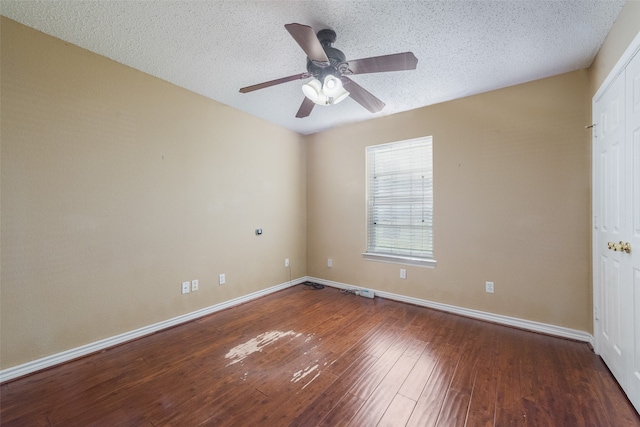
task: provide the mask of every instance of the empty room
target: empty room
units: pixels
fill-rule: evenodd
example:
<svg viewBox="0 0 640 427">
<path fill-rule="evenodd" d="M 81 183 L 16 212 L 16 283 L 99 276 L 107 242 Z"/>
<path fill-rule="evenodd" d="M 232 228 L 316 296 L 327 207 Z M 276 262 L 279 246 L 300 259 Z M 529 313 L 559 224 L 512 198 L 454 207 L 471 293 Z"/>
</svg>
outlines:
<svg viewBox="0 0 640 427">
<path fill-rule="evenodd" d="M 239 1 L 1 0 L 0 13 L 0 426 L 248 426 L 640 426 L 640 0 L 409 1 L 399 0 Z"/>
</svg>

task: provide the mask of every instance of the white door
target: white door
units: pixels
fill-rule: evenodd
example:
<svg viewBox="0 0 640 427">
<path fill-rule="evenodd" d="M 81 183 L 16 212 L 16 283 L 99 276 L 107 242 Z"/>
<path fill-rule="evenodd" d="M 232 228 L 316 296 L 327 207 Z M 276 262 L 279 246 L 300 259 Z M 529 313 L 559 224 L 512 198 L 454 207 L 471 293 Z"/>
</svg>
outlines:
<svg viewBox="0 0 640 427">
<path fill-rule="evenodd" d="M 627 178 L 630 184 L 626 194 L 629 201 L 630 243 L 632 249 L 628 257 L 632 276 L 631 293 L 629 302 L 631 313 L 628 320 L 631 330 L 631 358 L 628 373 L 629 383 L 625 390 L 636 409 L 640 413 L 640 53 L 636 53 L 626 68 L 626 100 L 626 137 L 629 153 L 627 157 Z"/>
<path fill-rule="evenodd" d="M 593 167 L 594 171 L 593 190 L 594 231 L 593 236 L 594 266 L 594 279 L 595 339 L 596 349 L 627 394 L 636 409 L 640 413 L 640 55 L 636 54 L 601 95 L 594 97 L 593 116 L 594 120 Z"/>
<path fill-rule="evenodd" d="M 596 102 L 594 108 L 594 162 L 595 174 L 593 194 L 596 208 L 594 214 L 594 244 L 595 260 L 594 271 L 598 270 L 598 276 L 593 278 L 599 282 L 599 303 L 596 307 L 596 337 L 599 352 L 616 378 L 621 382 L 624 363 L 623 311 L 621 305 L 623 303 L 624 275 L 621 270 L 621 264 L 623 260 L 623 252 L 610 250 L 607 243 L 622 241 L 624 219 L 623 210 L 624 194 L 624 187 L 625 131 L 625 78 L 624 73 L 619 75 L 604 94 Z"/>
</svg>

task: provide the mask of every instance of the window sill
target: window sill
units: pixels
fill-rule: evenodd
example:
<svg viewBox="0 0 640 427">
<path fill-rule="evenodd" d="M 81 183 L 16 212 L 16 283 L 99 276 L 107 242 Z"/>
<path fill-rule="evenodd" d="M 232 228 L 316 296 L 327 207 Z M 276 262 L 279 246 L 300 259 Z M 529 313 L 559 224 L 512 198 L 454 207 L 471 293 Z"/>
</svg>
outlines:
<svg viewBox="0 0 640 427">
<path fill-rule="evenodd" d="M 403 256 L 398 256 L 381 254 L 373 253 L 363 253 L 364 259 L 368 261 L 383 262 L 402 264 L 424 267 L 430 268 L 434 268 L 436 265 L 436 260 L 432 259 L 419 258 L 415 258 Z"/>
</svg>

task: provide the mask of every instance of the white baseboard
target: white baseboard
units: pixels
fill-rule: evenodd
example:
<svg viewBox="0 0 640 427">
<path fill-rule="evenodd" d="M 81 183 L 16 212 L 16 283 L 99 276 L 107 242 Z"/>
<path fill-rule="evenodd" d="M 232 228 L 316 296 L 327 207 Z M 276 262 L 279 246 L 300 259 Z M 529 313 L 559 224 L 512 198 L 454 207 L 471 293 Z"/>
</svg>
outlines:
<svg viewBox="0 0 640 427">
<path fill-rule="evenodd" d="M 211 306 L 189 313 L 128 332 L 59 353 L 5 369 L 0 371 L 0 384 L 4 382 L 64 363 L 165 329 L 250 301 L 304 282 L 309 281 L 341 289 L 363 289 L 359 287 L 313 277 L 306 276 L 294 280 Z M 586 332 L 558 326 L 522 319 L 469 309 L 372 289 L 376 296 L 384 298 L 448 312 L 468 317 L 541 333 L 590 343 L 594 346 L 594 339 L 592 335 Z"/>
<path fill-rule="evenodd" d="M 0 370 L 0 383 L 23 376 L 106 349 L 162 330 L 250 301 L 304 282 L 308 279 L 304 277 L 259 291 L 211 306 L 147 326 L 75 348 L 12 367 Z"/>
<path fill-rule="evenodd" d="M 496 314 L 440 303 L 367 288 L 373 290 L 376 296 L 384 298 L 435 309 L 481 320 L 541 333 L 589 343 L 593 348 L 594 344 L 594 337 L 588 332 L 573 329 L 529 320 Z M 360 287 L 354 286 L 332 281 L 307 276 L 306 280 L 324 285 L 342 289 L 363 289 Z"/>
</svg>

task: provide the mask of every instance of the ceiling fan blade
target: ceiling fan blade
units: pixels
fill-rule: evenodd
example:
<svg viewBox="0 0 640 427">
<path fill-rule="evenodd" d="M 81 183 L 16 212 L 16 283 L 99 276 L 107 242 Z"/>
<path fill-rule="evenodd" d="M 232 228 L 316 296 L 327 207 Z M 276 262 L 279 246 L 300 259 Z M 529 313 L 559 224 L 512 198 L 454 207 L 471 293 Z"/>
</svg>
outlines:
<svg viewBox="0 0 640 427">
<path fill-rule="evenodd" d="M 329 64 L 329 60 L 321 44 L 313 30 L 310 26 L 294 23 L 290 24 L 286 24 L 285 27 L 287 30 L 307 55 L 307 57 L 318 64 Z"/>
<path fill-rule="evenodd" d="M 386 104 L 380 100 L 352 80 L 345 76 L 341 76 L 341 80 L 345 89 L 350 92 L 351 97 L 365 108 L 372 113 L 380 112 Z"/>
<path fill-rule="evenodd" d="M 273 80 L 242 88 L 239 90 L 241 93 L 245 93 L 261 89 L 291 81 L 304 79 L 312 76 L 308 73 L 302 73 L 298 74 Z"/>
<path fill-rule="evenodd" d="M 393 54 L 348 61 L 348 73 L 353 74 L 359 74 L 408 70 L 412 70 L 416 68 L 418 60 L 412 52 L 405 52 L 403 53 Z"/>
<path fill-rule="evenodd" d="M 314 102 L 305 96 L 305 97 L 295 117 L 298 118 L 303 118 L 309 116 L 315 105 Z"/>
</svg>

